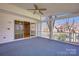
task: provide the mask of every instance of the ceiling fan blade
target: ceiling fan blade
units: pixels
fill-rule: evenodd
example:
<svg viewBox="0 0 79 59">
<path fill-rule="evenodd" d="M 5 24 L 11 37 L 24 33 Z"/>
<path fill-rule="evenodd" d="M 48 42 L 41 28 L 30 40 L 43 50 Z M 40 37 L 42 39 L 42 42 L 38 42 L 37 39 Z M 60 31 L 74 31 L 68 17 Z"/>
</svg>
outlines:
<svg viewBox="0 0 79 59">
<path fill-rule="evenodd" d="M 38 9 L 38 7 L 35 3 L 34 5 L 35 9 Z"/>
<path fill-rule="evenodd" d="M 39 10 L 44 11 L 48 9 L 26 9 L 29 10 Z"/>
<path fill-rule="evenodd" d="M 43 14 L 39 9 L 39 13 L 43 15 Z"/>
<path fill-rule="evenodd" d="M 40 8 L 42 9 L 38 9 L 44 11 L 44 10 L 48 10 L 44 8 Z"/>
<path fill-rule="evenodd" d="M 26 9 L 29 10 L 37 10 L 35 9 Z"/>
</svg>

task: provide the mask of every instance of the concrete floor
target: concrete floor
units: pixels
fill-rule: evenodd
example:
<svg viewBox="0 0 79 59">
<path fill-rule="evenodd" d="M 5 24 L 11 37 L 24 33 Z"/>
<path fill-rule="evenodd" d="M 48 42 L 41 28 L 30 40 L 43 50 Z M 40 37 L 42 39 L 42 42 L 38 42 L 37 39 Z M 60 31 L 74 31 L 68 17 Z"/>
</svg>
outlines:
<svg viewBox="0 0 79 59">
<path fill-rule="evenodd" d="M 38 37 L 34 38 L 33 38 L 26 40 L 22 40 L 14 42 L 7 43 L 3 44 L 0 44 L 0 56 L 74 56 L 79 55 L 79 46 L 78 45 L 74 45 L 61 42 L 55 41 L 56 40 L 51 40 L 46 38 Z"/>
</svg>

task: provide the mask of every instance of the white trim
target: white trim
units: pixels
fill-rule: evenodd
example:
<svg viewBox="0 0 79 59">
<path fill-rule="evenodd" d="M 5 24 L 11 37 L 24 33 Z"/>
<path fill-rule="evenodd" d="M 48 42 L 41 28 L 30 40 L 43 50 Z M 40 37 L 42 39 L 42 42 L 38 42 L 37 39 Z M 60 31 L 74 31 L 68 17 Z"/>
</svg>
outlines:
<svg viewBox="0 0 79 59">
<path fill-rule="evenodd" d="M 37 37 L 35 36 L 33 36 L 31 37 L 22 38 L 18 39 L 14 39 L 13 41 L 5 42 L 1 42 L 0 44 L 3 44 L 13 42 L 22 40 L 26 40 Z"/>
</svg>

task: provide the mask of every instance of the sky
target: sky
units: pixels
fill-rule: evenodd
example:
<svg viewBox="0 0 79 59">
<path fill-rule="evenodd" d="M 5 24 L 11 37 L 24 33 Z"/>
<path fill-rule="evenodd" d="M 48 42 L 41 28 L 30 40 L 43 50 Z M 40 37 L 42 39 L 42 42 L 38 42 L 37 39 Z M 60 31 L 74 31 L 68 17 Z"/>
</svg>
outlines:
<svg viewBox="0 0 79 59">
<path fill-rule="evenodd" d="M 57 20 L 55 21 L 55 25 L 63 24 L 67 22 L 68 20 L 69 23 L 73 23 L 73 19 L 74 19 L 74 23 L 79 23 L 79 16 L 71 18 L 67 19 L 69 18 Z"/>
</svg>

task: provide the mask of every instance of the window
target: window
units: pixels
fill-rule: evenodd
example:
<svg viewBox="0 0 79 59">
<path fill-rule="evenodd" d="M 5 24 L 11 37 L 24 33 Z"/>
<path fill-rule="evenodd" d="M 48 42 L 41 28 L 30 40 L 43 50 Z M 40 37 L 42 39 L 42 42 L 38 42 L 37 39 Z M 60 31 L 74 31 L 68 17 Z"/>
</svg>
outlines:
<svg viewBox="0 0 79 59">
<path fill-rule="evenodd" d="M 67 42 L 77 43 L 79 40 L 79 17 L 73 17 L 71 18 L 59 19 L 55 21 L 55 24 L 53 32 L 54 32 L 53 35 L 54 33 L 53 37 L 54 39 Z"/>
</svg>

